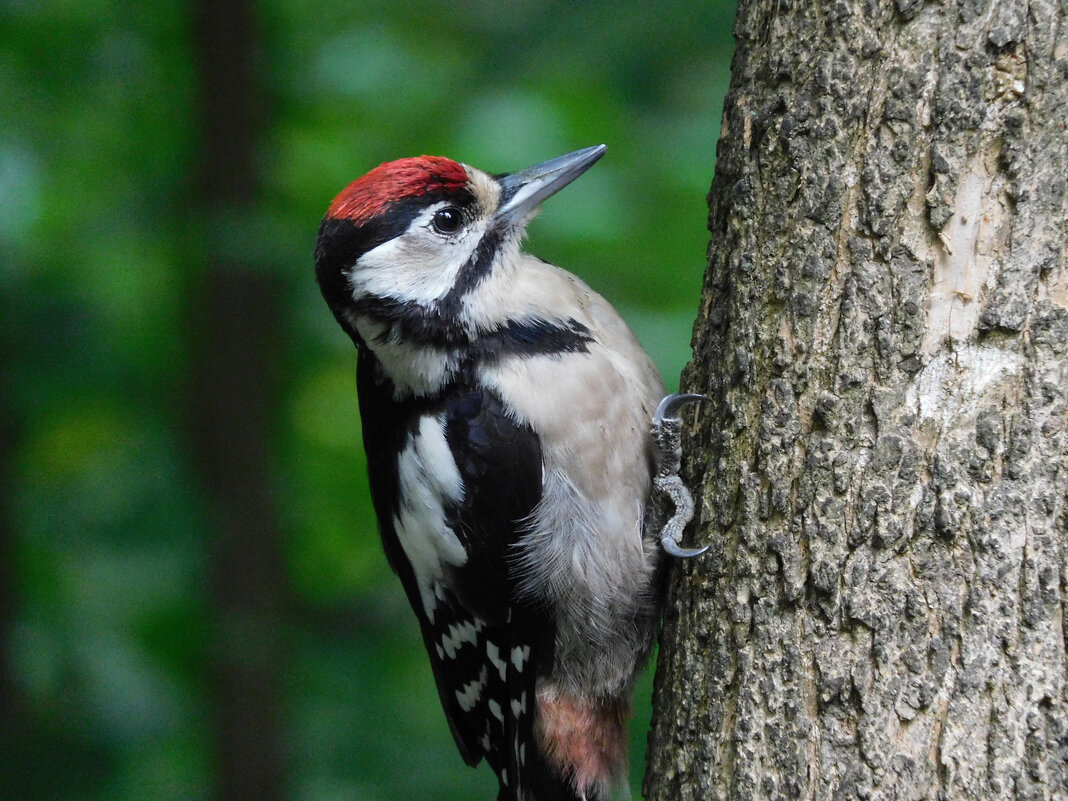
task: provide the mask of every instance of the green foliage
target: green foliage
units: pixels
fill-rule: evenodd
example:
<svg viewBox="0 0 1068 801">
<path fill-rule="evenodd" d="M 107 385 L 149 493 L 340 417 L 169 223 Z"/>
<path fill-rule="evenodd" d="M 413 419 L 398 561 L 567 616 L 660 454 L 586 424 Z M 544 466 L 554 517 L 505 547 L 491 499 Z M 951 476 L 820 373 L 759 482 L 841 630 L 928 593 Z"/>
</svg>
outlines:
<svg viewBox="0 0 1068 801">
<path fill-rule="evenodd" d="M 201 224 L 193 186 L 199 143 L 189 4 L 10 0 L 0 10 L 0 341 L 7 484 L 1 488 L 12 526 L 15 610 L 7 643 L 25 726 L 0 741 L 0 777 L 5 797 L 24 799 L 199 799 L 212 795 L 211 713 L 206 670 L 211 619 L 202 500 L 186 434 L 190 281 L 205 256 L 236 253 L 280 277 L 286 288 L 280 400 L 271 448 L 291 601 L 285 617 L 284 709 L 290 798 L 303 800 L 491 797 L 491 777 L 462 767 L 445 726 L 411 615 L 380 551 L 364 475 L 351 348 L 317 295 L 310 256 L 319 218 L 336 191 L 380 161 L 421 153 L 442 153 L 492 171 L 509 171 L 587 145 L 606 142 L 610 151 L 594 170 L 549 203 L 531 231 L 529 250 L 577 272 L 619 307 L 660 365 L 670 389 L 677 385 L 698 303 L 706 240 L 704 195 L 711 180 L 722 99 L 728 79 L 733 3 L 579 4 L 552 2 L 351 3 L 332 7 L 302 0 L 270 0 L 262 4 L 258 72 L 267 96 L 259 158 L 263 191 L 251 208 L 232 210 L 211 228 Z M 634 759 L 640 761 L 645 734 L 636 726 Z"/>
</svg>

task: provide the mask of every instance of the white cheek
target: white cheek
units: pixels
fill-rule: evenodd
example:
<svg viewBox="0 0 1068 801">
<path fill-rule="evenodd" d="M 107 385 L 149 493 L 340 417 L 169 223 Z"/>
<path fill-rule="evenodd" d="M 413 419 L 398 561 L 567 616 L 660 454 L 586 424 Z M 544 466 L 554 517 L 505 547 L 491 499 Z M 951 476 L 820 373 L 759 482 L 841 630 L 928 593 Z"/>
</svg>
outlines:
<svg viewBox="0 0 1068 801">
<path fill-rule="evenodd" d="M 481 235 L 480 231 L 470 230 L 456 239 L 448 240 L 438 237 L 417 222 L 410 231 L 369 251 L 359 259 L 350 276 L 350 284 L 354 298 L 366 296 L 389 297 L 428 306 L 444 297 L 456 283 L 460 272 L 470 258 Z"/>
</svg>

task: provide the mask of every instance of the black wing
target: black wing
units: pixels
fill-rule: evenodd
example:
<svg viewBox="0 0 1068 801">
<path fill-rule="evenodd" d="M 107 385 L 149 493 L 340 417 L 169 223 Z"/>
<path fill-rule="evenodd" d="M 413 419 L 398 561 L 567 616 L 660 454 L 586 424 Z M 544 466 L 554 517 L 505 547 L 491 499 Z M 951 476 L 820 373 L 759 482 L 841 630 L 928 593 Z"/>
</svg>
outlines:
<svg viewBox="0 0 1068 801">
<path fill-rule="evenodd" d="M 517 797 L 518 788 L 539 780 L 527 773 L 541 772 L 533 735 L 536 676 L 551 667 L 554 630 L 547 613 L 517 600 L 509 559 L 523 533 L 523 524 L 540 499 L 542 483 L 541 448 L 537 437 L 529 427 L 515 422 L 492 393 L 469 386 L 452 386 L 439 398 L 396 401 L 388 381 L 383 379 L 373 357 L 361 350 L 358 386 L 373 500 L 387 557 L 402 583 L 418 619 L 445 714 L 463 759 L 472 766 L 485 757 L 500 779 L 502 800 Z M 444 504 L 444 522 L 462 542 L 468 558 L 461 567 L 449 567 L 430 592 L 420 586 L 396 533 L 393 520 L 399 509 L 398 456 L 427 415 L 442 422 L 446 440 L 464 485 L 461 500 Z"/>
<path fill-rule="evenodd" d="M 459 389 L 448 398 L 444 409 L 446 438 L 464 483 L 463 501 L 447 509 L 448 521 L 467 549 L 468 561 L 450 574 L 448 584 L 455 598 L 441 604 L 449 612 L 484 622 L 475 643 L 456 652 L 454 659 L 440 659 L 436 648 L 430 658 L 440 681 L 455 689 L 461 682 L 466 691 L 443 701 L 454 730 L 468 743 L 477 736 L 478 752 L 484 755 L 501 780 L 501 798 L 516 798 L 520 787 L 528 785 L 527 759 L 535 764 L 534 721 L 536 676 L 551 668 L 554 630 L 546 610 L 534 608 L 516 598 L 511 562 L 524 525 L 540 499 L 542 484 L 542 458 L 539 440 L 530 427 L 516 423 L 493 393 L 468 388 Z"/>
</svg>

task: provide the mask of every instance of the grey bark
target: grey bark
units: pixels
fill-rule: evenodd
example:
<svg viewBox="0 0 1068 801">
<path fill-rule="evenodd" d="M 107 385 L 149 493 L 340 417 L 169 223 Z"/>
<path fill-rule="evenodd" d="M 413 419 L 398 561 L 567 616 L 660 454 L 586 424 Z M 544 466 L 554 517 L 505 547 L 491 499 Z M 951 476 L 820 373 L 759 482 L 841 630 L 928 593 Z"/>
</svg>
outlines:
<svg viewBox="0 0 1068 801">
<path fill-rule="evenodd" d="M 709 266 L 684 391 L 709 394 L 690 430 L 688 469 L 699 498 L 694 542 L 712 542 L 710 554 L 675 567 L 662 639 L 645 791 L 648 799 L 1068 799 L 1068 255 L 1066 180 L 1068 167 L 1068 3 L 1048 0 L 872 1 L 742 0 L 736 27 L 737 48 L 711 192 Z"/>
</svg>

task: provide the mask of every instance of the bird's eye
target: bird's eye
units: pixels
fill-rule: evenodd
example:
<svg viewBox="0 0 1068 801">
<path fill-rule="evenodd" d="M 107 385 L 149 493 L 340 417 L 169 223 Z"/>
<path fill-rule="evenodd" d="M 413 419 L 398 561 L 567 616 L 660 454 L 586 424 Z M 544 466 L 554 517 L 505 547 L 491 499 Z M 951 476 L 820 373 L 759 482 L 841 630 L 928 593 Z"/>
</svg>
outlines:
<svg viewBox="0 0 1068 801">
<path fill-rule="evenodd" d="M 432 224 L 436 232 L 443 234 L 452 234 L 459 230 L 463 222 L 463 218 L 460 210 L 454 207 L 447 207 L 439 210 L 433 216 Z"/>
</svg>

